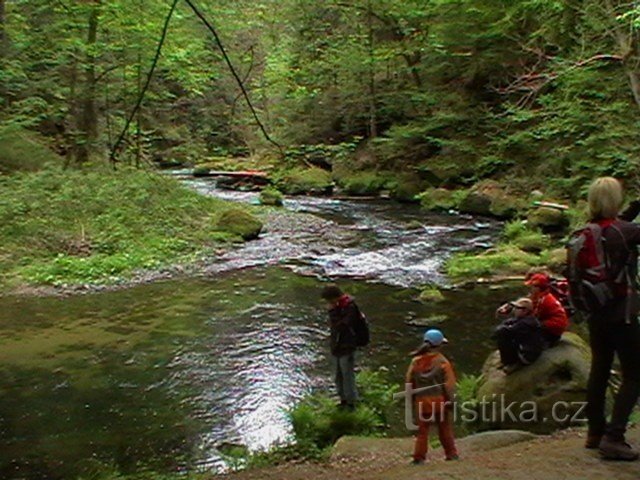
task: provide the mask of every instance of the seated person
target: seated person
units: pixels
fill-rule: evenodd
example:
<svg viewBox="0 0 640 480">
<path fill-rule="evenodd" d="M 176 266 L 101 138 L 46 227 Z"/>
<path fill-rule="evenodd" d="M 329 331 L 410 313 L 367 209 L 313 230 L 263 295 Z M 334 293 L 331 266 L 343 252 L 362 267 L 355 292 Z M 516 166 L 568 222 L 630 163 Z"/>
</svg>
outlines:
<svg viewBox="0 0 640 480">
<path fill-rule="evenodd" d="M 525 285 L 530 286 L 530 293 L 529 297 L 533 303 L 533 314 L 537 317 L 541 324 L 546 348 L 554 346 L 559 340 L 568 327 L 569 323 L 567 312 L 560 302 L 554 295 L 551 290 L 551 280 L 548 274 L 542 273 L 537 273 L 532 275 L 525 281 Z"/>
<path fill-rule="evenodd" d="M 497 318 L 508 317 L 496 329 L 494 336 L 497 342 L 504 371 L 510 373 L 521 366 L 533 363 L 540 355 L 544 347 L 544 342 L 541 324 L 533 314 L 533 302 L 528 298 L 522 298 L 499 307 L 497 313 Z"/>
</svg>

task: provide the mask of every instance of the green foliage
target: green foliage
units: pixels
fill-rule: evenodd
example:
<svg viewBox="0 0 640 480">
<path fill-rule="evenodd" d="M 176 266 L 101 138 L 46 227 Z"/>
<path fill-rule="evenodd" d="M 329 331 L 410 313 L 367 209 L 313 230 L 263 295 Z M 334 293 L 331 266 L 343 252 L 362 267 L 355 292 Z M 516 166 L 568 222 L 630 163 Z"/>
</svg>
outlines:
<svg viewBox="0 0 640 480">
<path fill-rule="evenodd" d="M 393 386 L 389 385 L 380 372 L 373 372 L 363 371 L 356 376 L 361 398 L 355 411 L 337 408 L 334 400 L 323 394 L 314 394 L 305 398 L 292 409 L 290 414 L 296 442 L 301 445 L 311 445 L 321 449 L 331 446 L 343 435 L 381 435 L 386 427 L 387 417 L 392 404 Z"/>
<path fill-rule="evenodd" d="M 124 169 L 115 172 L 97 169 L 82 171 L 50 167 L 34 173 L 18 173 L 0 179 L 0 261 L 3 265 L 4 280 L 57 284 L 64 283 L 111 282 L 127 276 L 137 269 L 155 268 L 163 264 L 189 261 L 221 241 L 235 238 L 236 233 L 216 225 L 219 217 L 229 208 L 226 202 L 203 196 L 180 185 L 177 181 L 143 171 Z"/>
</svg>

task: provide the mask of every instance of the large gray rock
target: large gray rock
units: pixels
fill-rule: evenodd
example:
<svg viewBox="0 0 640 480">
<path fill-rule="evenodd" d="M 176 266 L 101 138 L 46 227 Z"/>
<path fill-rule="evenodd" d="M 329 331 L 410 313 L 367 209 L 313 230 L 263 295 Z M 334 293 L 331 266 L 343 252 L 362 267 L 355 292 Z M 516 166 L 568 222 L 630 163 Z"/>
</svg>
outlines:
<svg viewBox="0 0 640 480">
<path fill-rule="evenodd" d="M 542 433 L 547 432 L 579 422 L 575 415 L 584 417 L 583 404 L 585 397 L 590 365 L 590 351 L 588 346 L 578 335 L 566 332 L 558 345 L 545 351 L 537 361 L 508 375 L 501 370 L 498 351 L 490 355 L 484 365 L 482 373 L 483 379 L 478 389 L 479 414 L 481 423 L 490 428 L 514 428 Z M 514 407 L 506 409 L 513 402 Z"/>
</svg>

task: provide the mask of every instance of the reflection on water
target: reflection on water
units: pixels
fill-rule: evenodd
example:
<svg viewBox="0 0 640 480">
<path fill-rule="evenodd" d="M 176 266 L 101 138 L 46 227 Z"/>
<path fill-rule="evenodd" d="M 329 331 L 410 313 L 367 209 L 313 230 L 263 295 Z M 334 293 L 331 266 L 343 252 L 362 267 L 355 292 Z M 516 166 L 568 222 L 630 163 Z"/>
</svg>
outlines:
<svg viewBox="0 0 640 480">
<path fill-rule="evenodd" d="M 441 281 L 440 266 L 448 253 L 491 240 L 497 225 L 455 216 L 426 216 L 417 209 L 381 202 L 347 202 L 328 199 L 299 198 L 286 200 L 288 209 L 313 214 L 314 221 L 293 222 L 276 215 L 261 238 L 229 253 L 209 267 L 207 279 L 158 283 L 120 291 L 68 298 L 0 298 L 0 478 L 75 478 L 96 462 L 112 464 L 125 473 L 145 467 L 169 471 L 202 466 L 215 469 L 223 466 L 218 450 L 221 444 L 241 444 L 257 450 L 288 439 L 291 433 L 286 410 L 312 389 L 331 388 L 325 313 L 317 295 L 321 287 L 318 277 L 340 277 L 342 286 L 354 295 L 372 323 L 372 344 L 358 361 L 362 367 L 388 367 L 390 376 L 401 384 L 409 350 L 416 346 L 423 329 L 406 325 L 410 320 L 440 317 L 451 344 L 447 349 L 459 372 L 477 371 L 491 346 L 488 340 L 494 306 L 509 295 L 488 290 L 445 292 L 446 302 L 434 306 L 415 303 L 413 286 L 428 281 Z M 194 185 L 207 194 L 223 195 L 205 181 Z M 235 200 L 254 202 L 255 194 L 227 193 Z M 399 420 L 394 433 L 405 433 Z"/>
<path fill-rule="evenodd" d="M 327 357 L 325 315 L 318 297 L 320 281 L 277 268 L 238 271 L 210 281 L 165 282 L 122 291 L 63 299 L 0 299 L 0 423 L 0 478 L 74 478 L 88 458 L 113 463 L 123 470 L 137 470 L 144 464 L 167 471 L 201 464 L 213 468 L 221 465 L 217 447 L 222 443 L 239 443 L 257 450 L 289 437 L 290 429 L 285 410 L 312 389 L 332 386 Z M 413 302 L 414 291 L 381 284 L 369 284 L 353 280 L 342 283 L 357 299 L 372 321 L 373 343 L 358 363 L 371 368 L 385 366 L 400 385 L 407 360 L 406 353 L 416 345 L 423 330 L 405 325 L 408 320 L 444 314 L 448 319 L 443 327 L 452 343 L 448 351 L 460 372 L 477 370 L 491 346 L 487 339 L 492 322 L 491 311 L 504 294 L 488 291 L 446 292 L 447 302 L 434 307 Z M 405 433 L 399 423 L 396 433 Z"/>
</svg>

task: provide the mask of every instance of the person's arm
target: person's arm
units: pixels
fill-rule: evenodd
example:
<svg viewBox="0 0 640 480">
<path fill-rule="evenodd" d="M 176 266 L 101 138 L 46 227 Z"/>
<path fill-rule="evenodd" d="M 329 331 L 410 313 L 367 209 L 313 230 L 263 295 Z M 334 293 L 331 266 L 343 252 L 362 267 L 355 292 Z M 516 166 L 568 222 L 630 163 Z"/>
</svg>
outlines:
<svg viewBox="0 0 640 480">
<path fill-rule="evenodd" d="M 618 216 L 621 220 L 629 221 L 630 222 L 634 221 L 636 217 L 640 214 L 640 200 L 632 200 L 629 204 L 625 210 Z"/>
<path fill-rule="evenodd" d="M 415 384 L 414 377 L 413 372 L 414 374 L 415 357 L 411 362 L 405 375 L 405 384 L 409 383 L 411 384 L 413 388 L 415 388 Z"/>
</svg>

